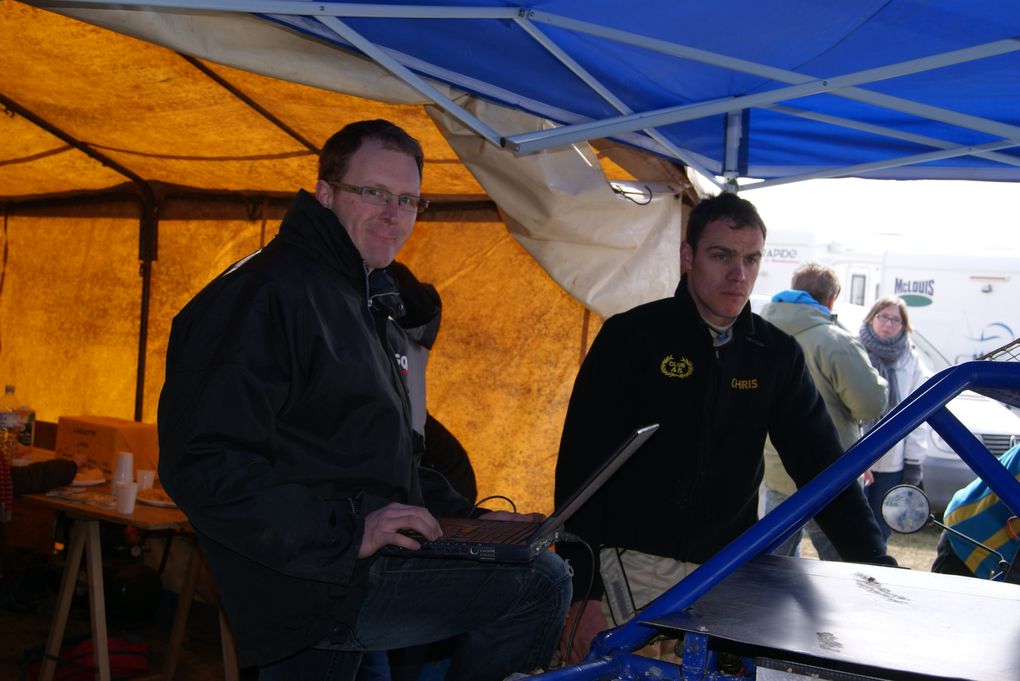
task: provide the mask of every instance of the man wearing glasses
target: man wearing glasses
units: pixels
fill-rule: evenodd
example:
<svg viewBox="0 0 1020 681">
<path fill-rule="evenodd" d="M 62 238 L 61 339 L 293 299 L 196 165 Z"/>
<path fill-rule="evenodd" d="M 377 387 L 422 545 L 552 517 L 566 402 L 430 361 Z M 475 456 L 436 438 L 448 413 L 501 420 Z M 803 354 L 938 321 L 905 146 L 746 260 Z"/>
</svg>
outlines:
<svg viewBox="0 0 1020 681">
<path fill-rule="evenodd" d="M 570 580 L 562 560 L 549 552 L 527 565 L 486 566 L 468 561 L 398 557 L 378 553 L 388 544 L 416 550 L 421 545 L 404 533 L 411 530 L 431 541 L 441 534 L 434 515 L 468 516 L 472 506 L 438 474 L 419 467 L 409 401 L 397 359 L 403 348 L 391 338 L 401 303 L 385 270 L 411 234 L 418 213 L 428 205 L 420 195 L 423 155 L 418 142 L 388 121 L 354 122 L 333 136 L 323 148 L 314 195 L 299 191 L 275 238 L 263 249 L 234 265 L 200 292 L 175 318 L 168 347 L 166 379 L 159 405 L 160 478 L 195 528 L 235 634 L 242 666 L 259 666 L 259 679 L 353 679 L 363 652 L 385 650 L 457 637 L 447 679 L 501 679 L 515 671 L 529 672 L 549 661 L 570 597 Z M 490 516 L 522 519 L 501 511 Z"/>
</svg>

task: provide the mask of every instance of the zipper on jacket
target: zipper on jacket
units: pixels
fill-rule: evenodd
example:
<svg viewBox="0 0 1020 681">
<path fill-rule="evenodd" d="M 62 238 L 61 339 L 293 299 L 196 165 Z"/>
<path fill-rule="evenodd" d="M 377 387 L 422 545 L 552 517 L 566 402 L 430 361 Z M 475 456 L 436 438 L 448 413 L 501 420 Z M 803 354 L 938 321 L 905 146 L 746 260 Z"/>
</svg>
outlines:
<svg viewBox="0 0 1020 681">
<path fill-rule="evenodd" d="M 703 476 L 702 472 L 705 460 L 710 454 L 714 422 L 713 417 L 718 409 L 719 383 L 721 379 L 723 362 L 718 347 L 713 347 L 711 366 L 704 405 L 704 409 L 702 418 L 703 430 L 696 447 L 695 477 L 693 483 L 689 489 L 685 504 L 688 510 L 684 517 L 682 540 L 682 560 L 690 562 L 691 527 L 694 513 L 689 510 L 695 508 L 691 502 L 697 500 Z"/>
<path fill-rule="evenodd" d="M 363 263 L 364 279 L 365 311 L 380 344 L 387 358 L 387 363 L 390 368 L 390 378 L 395 387 L 401 401 L 405 423 L 407 424 L 407 432 L 408 440 L 411 445 L 411 460 L 413 465 L 415 458 L 413 449 L 415 440 L 412 425 L 412 417 L 409 396 L 394 359 L 394 350 L 387 341 L 387 328 L 390 323 L 397 324 L 395 320 L 391 322 L 388 313 L 383 309 L 378 310 L 379 320 L 372 304 L 371 289 L 369 279 L 370 271 Z"/>
</svg>

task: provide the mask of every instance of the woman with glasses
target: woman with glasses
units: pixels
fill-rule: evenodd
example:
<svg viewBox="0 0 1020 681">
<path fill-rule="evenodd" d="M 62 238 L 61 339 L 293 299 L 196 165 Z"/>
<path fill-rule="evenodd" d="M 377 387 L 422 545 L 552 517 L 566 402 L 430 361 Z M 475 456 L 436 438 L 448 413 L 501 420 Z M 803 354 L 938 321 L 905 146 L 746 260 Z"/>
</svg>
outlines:
<svg viewBox="0 0 1020 681">
<path fill-rule="evenodd" d="M 906 303 L 897 296 L 887 296 L 876 301 L 865 318 L 858 335 L 872 364 L 889 384 L 889 396 L 886 413 L 917 389 L 930 375 L 910 337 L 911 328 Z M 922 477 L 921 466 L 926 454 L 928 436 L 926 424 L 922 424 L 882 456 L 865 475 L 865 492 L 886 541 L 892 533 L 882 518 L 881 505 L 886 492 L 894 486 L 903 483 L 919 485 Z M 877 423 L 877 419 L 864 424 L 865 433 Z"/>
</svg>

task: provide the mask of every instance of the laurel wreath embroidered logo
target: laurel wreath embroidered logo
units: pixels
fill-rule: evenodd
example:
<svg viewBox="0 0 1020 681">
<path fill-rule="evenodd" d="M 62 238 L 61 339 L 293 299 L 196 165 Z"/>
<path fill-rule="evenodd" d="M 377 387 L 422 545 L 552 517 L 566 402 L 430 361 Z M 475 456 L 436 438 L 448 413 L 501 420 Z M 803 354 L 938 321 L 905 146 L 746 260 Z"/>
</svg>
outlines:
<svg viewBox="0 0 1020 681">
<path fill-rule="evenodd" d="M 660 370 L 665 377 L 676 378 L 688 378 L 693 372 L 693 365 L 691 361 L 685 357 L 674 359 L 672 355 L 667 355 L 662 361 L 660 365 Z"/>
</svg>

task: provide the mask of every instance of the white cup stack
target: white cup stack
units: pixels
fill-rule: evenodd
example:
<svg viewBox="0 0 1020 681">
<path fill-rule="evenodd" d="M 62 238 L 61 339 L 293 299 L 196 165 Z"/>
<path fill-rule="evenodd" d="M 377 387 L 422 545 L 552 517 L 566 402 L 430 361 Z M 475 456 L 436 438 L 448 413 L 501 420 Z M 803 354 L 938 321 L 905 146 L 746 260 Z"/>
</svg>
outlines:
<svg viewBox="0 0 1020 681">
<path fill-rule="evenodd" d="M 115 491 L 116 503 L 116 509 L 118 513 L 125 514 L 132 514 L 135 508 L 138 486 L 136 482 L 128 480 L 126 481 L 115 482 L 113 486 Z"/>
<path fill-rule="evenodd" d="M 112 483 L 125 482 L 134 482 L 133 452 L 117 452 L 116 459 L 116 466 L 113 474 Z"/>
</svg>

